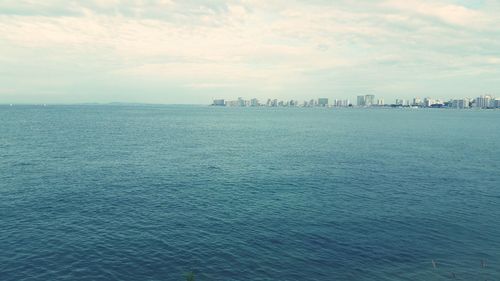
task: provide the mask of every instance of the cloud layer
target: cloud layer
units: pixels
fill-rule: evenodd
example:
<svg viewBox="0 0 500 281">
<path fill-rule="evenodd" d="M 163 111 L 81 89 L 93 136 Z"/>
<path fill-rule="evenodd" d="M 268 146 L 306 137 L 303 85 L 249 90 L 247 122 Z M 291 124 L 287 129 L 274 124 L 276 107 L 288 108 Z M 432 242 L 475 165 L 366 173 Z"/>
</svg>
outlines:
<svg viewBox="0 0 500 281">
<path fill-rule="evenodd" d="M 421 96 L 458 97 L 499 92 L 500 82 L 500 12 L 498 1 L 426 1 L 422 0 L 352 1 L 347 0 L 331 1 L 256 0 L 220 1 L 128 0 L 62 1 L 8 0 L 0 3 L 0 102 L 96 102 L 119 101 L 173 103 L 207 103 L 213 97 L 231 98 L 239 96 L 264 98 L 268 97 L 304 99 L 322 96 L 333 98 L 352 98 L 356 95 L 372 93 L 387 99 Z"/>
</svg>

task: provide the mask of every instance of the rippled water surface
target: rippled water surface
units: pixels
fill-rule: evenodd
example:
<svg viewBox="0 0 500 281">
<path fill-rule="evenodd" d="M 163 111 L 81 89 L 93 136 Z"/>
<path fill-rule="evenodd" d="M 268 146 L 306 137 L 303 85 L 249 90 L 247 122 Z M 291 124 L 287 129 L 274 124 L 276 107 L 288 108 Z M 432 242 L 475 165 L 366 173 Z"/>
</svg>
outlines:
<svg viewBox="0 0 500 281">
<path fill-rule="evenodd" d="M 500 111 L 447 110 L 365 110 L 226 108 L 184 106 L 0 106 L 0 280 L 182 280 L 186 272 L 195 271 L 197 281 L 215 280 L 450 280 L 455 273 L 456 280 L 499 280 L 500 274 Z"/>
</svg>

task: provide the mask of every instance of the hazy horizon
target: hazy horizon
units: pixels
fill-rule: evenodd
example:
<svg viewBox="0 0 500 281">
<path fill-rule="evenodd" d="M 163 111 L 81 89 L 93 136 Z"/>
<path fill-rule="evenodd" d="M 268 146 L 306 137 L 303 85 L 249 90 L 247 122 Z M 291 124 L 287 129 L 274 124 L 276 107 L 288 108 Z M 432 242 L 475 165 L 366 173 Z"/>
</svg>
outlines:
<svg viewBox="0 0 500 281">
<path fill-rule="evenodd" d="M 243 0 L 239 1 L 176 1 L 172 0 L 130 1 L 125 0 L 77 1 L 48 0 L 41 3 L 29 0 L 0 2 L 0 62 L 2 66 L 0 80 L 0 103 L 48 104 L 103 103 L 115 102 L 159 104 L 208 104 L 214 98 L 235 99 L 240 96 L 247 99 L 255 97 L 261 100 L 269 98 L 305 100 L 322 97 L 354 100 L 357 95 L 373 94 L 389 103 L 398 98 L 426 97 L 445 98 L 475 97 L 483 94 L 500 95 L 500 32 L 497 27 L 500 23 L 500 2 L 491 0 L 386 1 L 282 1 Z"/>
</svg>

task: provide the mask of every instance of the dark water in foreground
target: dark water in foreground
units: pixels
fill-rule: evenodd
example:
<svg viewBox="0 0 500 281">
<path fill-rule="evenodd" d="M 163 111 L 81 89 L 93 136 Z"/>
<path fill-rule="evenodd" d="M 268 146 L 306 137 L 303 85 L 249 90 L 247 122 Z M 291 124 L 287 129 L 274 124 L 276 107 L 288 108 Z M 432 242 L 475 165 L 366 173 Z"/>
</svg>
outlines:
<svg viewBox="0 0 500 281">
<path fill-rule="evenodd" d="M 500 280 L 500 111 L 418 110 L 363 110 L 273 109 L 149 106 L 18 106 L 0 106 L 0 280 L 183 280 L 183 273 L 193 270 L 199 280 L 449 280 L 453 271 L 458 280 Z M 437 270 L 432 267 L 433 258 L 438 264 Z"/>
</svg>

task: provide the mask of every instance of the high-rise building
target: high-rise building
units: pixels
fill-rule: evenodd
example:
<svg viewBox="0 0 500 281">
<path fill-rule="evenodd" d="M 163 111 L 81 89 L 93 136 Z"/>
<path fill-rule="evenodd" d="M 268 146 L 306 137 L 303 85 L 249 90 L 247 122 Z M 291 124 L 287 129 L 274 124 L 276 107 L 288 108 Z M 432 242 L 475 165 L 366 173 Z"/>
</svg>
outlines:
<svg viewBox="0 0 500 281">
<path fill-rule="evenodd" d="M 495 98 L 497 99 L 492 100 L 492 105 L 493 105 L 492 107 L 496 108 L 500 108 L 500 98 Z"/>
<path fill-rule="evenodd" d="M 483 96 L 483 95 L 481 96 L 476 98 L 475 101 L 475 107 L 480 108 L 486 108 L 491 107 L 491 105 L 492 97 L 488 95 Z"/>
<path fill-rule="evenodd" d="M 378 99 L 377 102 L 378 107 L 379 106 L 383 106 L 385 103 L 384 104 L 384 99 Z"/>
<path fill-rule="evenodd" d="M 226 104 L 231 107 L 235 107 L 239 106 L 239 101 L 235 100 L 231 100 L 233 101 L 228 101 Z"/>
<path fill-rule="evenodd" d="M 364 102 L 366 107 L 367 106 L 371 106 L 375 104 L 375 96 L 373 95 L 365 95 Z"/>
<path fill-rule="evenodd" d="M 434 105 L 434 100 L 433 100 L 430 98 L 425 98 L 424 101 L 423 106 L 426 107 L 431 107 L 432 105 L 433 103 Z"/>
<path fill-rule="evenodd" d="M 415 106 L 422 106 L 423 104 L 422 105 L 422 101 L 419 97 L 415 97 L 413 100 L 413 101 L 412 105 Z"/>
<path fill-rule="evenodd" d="M 365 96 L 357 96 L 357 106 L 365 106 L 366 104 L 365 100 Z"/>
<path fill-rule="evenodd" d="M 333 105 L 336 107 L 348 107 L 349 103 L 349 100 L 346 99 L 346 100 L 335 99 Z"/>
<path fill-rule="evenodd" d="M 254 98 L 250 100 L 250 106 L 255 107 L 259 106 L 260 105 L 258 99 Z"/>
<path fill-rule="evenodd" d="M 349 105 L 349 100 L 347 99 L 343 100 L 337 99 L 334 101 L 334 106 L 339 107 L 348 107 Z"/>
<path fill-rule="evenodd" d="M 329 103 L 329 99 L 327 98 L 319 98 L 318 101 L 318 106 L 323 107 L 328 107 Z"/>
<path fill-rule="evenodd" d="M 225 105 L 225 100 L 223 99 L 214 99 L 213 102 L 213 104 L 211 105 L 216 106 L 225 106 L 226 104 Z"/>
<path fill-rule="evenodd" d="M 460 109 L 464 109 L 469 108 L 469 100 L 467 99 L 456 99 L 451 101 L 451 108 Z"/>
<path fill-rule="evenodd" d="M 242 107 L 246 106 L 245 100 L 241 97 L 238 97 L 238 106 Z"/>
</svg>

